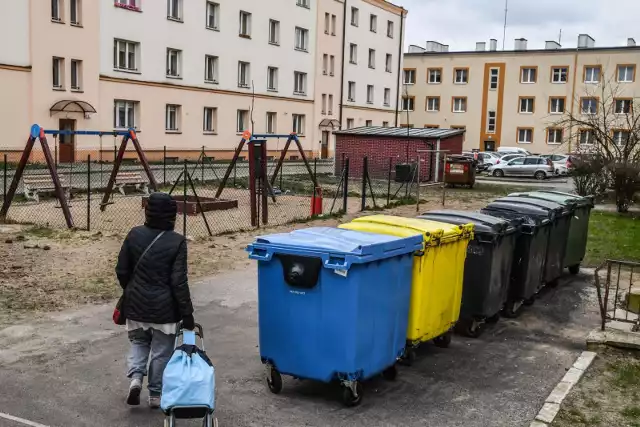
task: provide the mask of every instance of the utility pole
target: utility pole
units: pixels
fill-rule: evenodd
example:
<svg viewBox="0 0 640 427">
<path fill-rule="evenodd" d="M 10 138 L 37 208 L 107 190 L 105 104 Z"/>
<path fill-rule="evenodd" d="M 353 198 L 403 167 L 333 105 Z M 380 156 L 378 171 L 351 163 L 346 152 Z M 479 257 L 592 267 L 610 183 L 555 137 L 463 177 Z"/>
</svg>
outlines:
<svg viewBox="0 0 640 427">
<path fill-rule="evenodd" d="M 508 0 L 505 0 L 504 18 L 503 37 L 503 43 L 502 47 L 503 51 L 505 50 L 506 32 L 507 25 L 508 7 Z"/>
</svg>

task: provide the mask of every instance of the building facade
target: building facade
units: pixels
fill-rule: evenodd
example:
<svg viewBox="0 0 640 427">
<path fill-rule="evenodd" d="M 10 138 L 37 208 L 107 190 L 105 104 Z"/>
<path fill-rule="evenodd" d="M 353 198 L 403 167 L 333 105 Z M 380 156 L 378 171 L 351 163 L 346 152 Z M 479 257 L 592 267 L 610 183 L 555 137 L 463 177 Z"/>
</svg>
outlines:
<svg viewBox="0 0 640 427">
<path fill-rule="evenodd" d="M 297 132 L 308 155 L 332 156 L 334 143 L 331 131 L 341 127 L 342 92 L 347 90 L 346 80 L 356 75 L 343 67 L 344 43 L 358 37 L 345 27 L 345 12 L 352 2 L 368 14 L 375 9 L 381 23 L 395 19 L 394 38 L 376 40 L 385 51 L 402 46 L 401 19 L 405 11 L 382 0 L 156 0 L 51 0 L 51 7 L 41 8 L 38 0 L 8 3 L 8 9 L 0 18 L 0 38 L 16 41 L 0 52 L 0 90 L 7 95 L 0 98 L 1 123 L 8 131 L 2 144 L 4 151 L 23 148 L 30 124 L 37 123 L 48 129 L 86 129 L 106 131 L 135 128 L 146 151 L 157 157 L 166 147 L 173 157 L 196 157 L 204 148 L 211 157 L 230 158 L 245 129 L 256 133 L 283 134 Z M 113 151 L 112 137 L 78 136 L 60 137 L 58 155 L 61 162 L 81 160 L 79 152 L 96 150 L 95 155 L 102 156 Z M 376 93 L 381 105 L 365 103 L 365 88 L 351 107 L 382 123 L 382 114 L 392 126 L 398 85 L 390 85 L 394 77 L 398 82 L 399 61 L 390 73 L 372 74 L 366 78 L 372 81 L 384 78 L 384 85 L 396 90 L 387 106 L 382 104 L 383 94 Z M 285 144 L 271 143 L 269 147 L 274 153 Z"/>
<path fill-rule="evenodd" d="M 426 49 L 412 46 L 405 55 L 403 71 L 402 107 L 401 122 L 403 126 L 466 129 L 465 149 L 496 150 L 500 146 L 519 146 L 535 153 L 568 152 L 575 150 L 578 143 L 588 143 L 588 135 L 580 131 L 571 136 L 559 123 L 568 111 L 574 115 L 589 114 L 602 95 L 603 84 L 614 102 L 620 103 L 640 96 L 640 84 L 636 78 L 636 70 L 640 57 L 640 50 L 631 38 L 625 47 L 595 47 L 595 41 L 587 35 L 579 35 L 578 48 L 563 49 L 557 42 L 547 42 L 544 49 L 528 50 L 526 39 L 515 39 L 514 50 L 496 51 L 497 41 L 491 40 L 487 51 L 485 43 L 478 43 L 475 51 L 449 52 L 448 47 L 434 42 L 428 42 Z"/>
</svg>

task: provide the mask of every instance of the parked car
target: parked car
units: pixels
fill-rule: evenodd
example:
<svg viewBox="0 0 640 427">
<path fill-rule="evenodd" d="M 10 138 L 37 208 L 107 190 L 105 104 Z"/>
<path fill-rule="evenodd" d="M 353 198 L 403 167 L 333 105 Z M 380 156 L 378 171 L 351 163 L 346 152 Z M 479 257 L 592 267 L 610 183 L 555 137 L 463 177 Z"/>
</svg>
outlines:
<svg viewBox="0 0 640 427">
<path fill-rule="evenodd" d="M 480 153 L 468 152 L 462 152 L 462 156 L 475 160 L 475 165 L 476 173 L 478 173 L 487 170 L 487 169 L 490 165 L 484 163 L 483 156 L 480 156 Z"/>
<path fill-rule="evenodd" d="M 502 162 L 492 167 L 491 172 L 493 176 L 498 177 L 510 176 L 527 177 L 533 177 L 539 180 L 543 180 L 553 176 L 555 172 L 554 165 L 550 159 L 546 159 L 540 156 L 527 156 L 525 157 L 519 157 L 506 162 Z"/>
<path fill-rule="evenodd" d="M 572 159 L 570 155 L 562 154 L 549 154 L 540 156 L 549 159 L 553 162 L 555 170 L 555 175 L 565 175 L 569 173 L 569 171 L 572 167 Z"/>
<path fill-rule="evenodd" d="M 500 159 L 500 163 L 505 163 L 510 161 L 516 158 L 523 157 L 525 157 L 525 155 L 521 154 L 504 154 Z"/>
<path fill-rule="evenodd" d="M 477 155 L 480 159 L 481 157 L 485 165 L 495 165 L 500 163 L 501 162 L 501 158 L 497 153 L 491 152 L 481 152 Z"/>
<path fill-rule="evenodd" d="M 519 154 L 527 156 L 533 155 L 530 152 L 520 147 L 519 147 L 502 146 L 498 148 L 498 153 L 505 154 Z"/>
</svg>

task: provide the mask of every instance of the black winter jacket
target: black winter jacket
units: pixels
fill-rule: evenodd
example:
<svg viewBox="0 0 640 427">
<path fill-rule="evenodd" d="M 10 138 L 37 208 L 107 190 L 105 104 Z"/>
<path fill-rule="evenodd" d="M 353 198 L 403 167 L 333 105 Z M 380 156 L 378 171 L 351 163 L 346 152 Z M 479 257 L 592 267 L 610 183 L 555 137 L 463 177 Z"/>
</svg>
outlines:
<svg viewBox="0 0 640 427">
<path fill-rule="evenodd" d="M 193 310 L 187 278 L 187 246 L 184 237 L 173 231 L 176 206 L 174 201 L 164 194 L 154 193 L 150 198 L 146 213 L 147 219 L 144 226 L 135 227 L 128 234 L 121 248 L 116 269 L 117 276 L 125 295 L 123 309 L 126 318 L 135 321 L 162 324 L 178 322 L 184 317 L 192 314 Z M 133 271 L 142 253 L 158 234 L 165 230 L 164 235 L 158 239 L 140 262 L 134 276 Z"/>
</svg>

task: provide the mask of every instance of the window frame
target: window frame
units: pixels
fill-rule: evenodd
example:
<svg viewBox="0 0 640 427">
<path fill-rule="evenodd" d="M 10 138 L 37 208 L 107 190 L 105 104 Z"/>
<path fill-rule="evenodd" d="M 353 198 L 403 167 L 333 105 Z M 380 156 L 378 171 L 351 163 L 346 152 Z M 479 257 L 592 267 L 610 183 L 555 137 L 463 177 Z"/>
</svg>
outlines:
<svg viewBox="0 0 640 427">
<path fill-rule="evenodd" d="M 206 13 L 205 17 L 206 19 L 205 28 L 209 30 L 216 31 L 220 31 L 219 19 L 220 11 L 220 4 L 213 1 L 206 1 Z M 210 10 L 213 9 L 213 26 L 210 25 L 210 16 L 211 18 Z"/>
<path fill-rule="evenodd" d="M 370 14 L 370 32 L 375 33 L 377 33 L 377 15 L 373 14 Z"/>
<path fill-rule="evenodd" d="M 635 82 L 636 78 L 636 64 L 617 64 L 616 69 L 616 82 L 621 83 L 631 83 Z M 632 69 L 632 73 L 631 80 L 620 80 L 620 69 L 623 67 Z"/>
<path fill-rule="evenodd" d="M 350 102 L 355 102 L 356 96 L 356 82 L 354 81 L 348 81 L 347 90 L 347 101 Z"/>
<path fill-rule="evenodd" d="M 384 88 L 383 95 L 383 106 L 389 107 L 390 106 L 391 94 L 391 88 Z"/>
<path fill-rule="evenodd" d="M 70 13 L 69 20 L 71 26 L 82 27 L 82 0 L 69 0 L 69 15 Z M 73 18 L 75 13 L 75 19 Z"/>
<path fill-rule="evenodd" d="M 375 94 L 375 86 L 373 85 L 368 84 L 367 86 L 366 93 L 367 97 L 366 102 L 368 104 L 374 104 Z"/>
<path fill-rule="evenodd" d="M 83 81 L 83 61 L 78 59 L 70 59 L 70 90 L 73 92 L 82 92 Z M 75 79 L 76 81 L 74 86 L 74 64 L 75 66 Z"/>
<path fill-rule="evenodd" d="M 435 85 L 442 84 L 443 79 L 442 78 L 443 72 L 443 68 L 441 67 L 430 67 L 432 68 L 427 68 L 427 84 L 430 84 Z M 436 70 L 439 74 L 439 81 L 437 82 L 432 82 L 431 79 L 431 72 Z"/>
<path fill-rule="evenodd" d="M 415 96 L 409 96 L 403 95 L 401 99 L 401 111 L 407 111 L 412 112 L 410 111 L 415 111 Z M 410 105 L 413 104 L 413 108 L 409 109 Z M 406 109 L 405 107 L 405 99 L 407 102 Z"/>
<path fill-rule="evenodd" d="M 487 111 L 487 115 L 486 132 L 488 134 L 495 134 L 497 129 L 497 111 L 489 110 L 491 111 Z M 490 128 L 493 126 L 493 129 Z M 493 117 L 491 116 L 493 113 Z M 493 120 L 493 124 L 491 123 Z"/>
<path fill-rule="evenodd" d="M 625 115 L 632 114 L 633 110 L 633 98 L 625 97 L 616 97 L 613 99 L 614 105 L 614 114 L 619 115 Z M 628 103 L 628 112 L 618 112 L 617 106 L 619 101 Z"/>
<path fill-rule="evenodd" d="M 492 67 L 490 68 L 489 69 L 489 89 L 490 91 L 494 91 L 499 89 L 500 81 L 500 68 L 496 67 Z M 496 72 L 495 78 L 496 78 L 495 82 L 495 86 L 494 88 L 494 83 L 493 79 L 494 77 L 494 71 Z"/>
<path fill-rule="evenodd" d="M 294 48 L 296 51 L 307 52 L 309 51 L 309 39 L 310 35 L 309 30 L 301 27 L 295 26 L 295 37 Z"/>
<path fill-rule="evenodd" d="M 328 100 L 327 111 L 327 115 L 333 115 L 333 104 L 334 98 L 333 94 L 328 94 Z"/>
<path fill-rule="evenodd" d="M 238 61 L 238 74 L 237 79 L 238 87 L 246 89 L 250 88 L 251 74 L 251 66 L 250 62 L 244 61 Z M 244 74 L 246 81 L 241 81 L 243 67 L 245 71 Z"/>
<path fill-rule="evenodd" d="M 307 85 L 308 77 L 307 73 L 299 71 L 294 71 L 294 92 L 293 90 L 294 95 L 303 96 L 307 96 Z"/>
<path fill-rule="evenodd" d="M 425 111 L 430 112 L 440 112 L 441 108 L 441 97 L 439 96 L 427 96 L 425 102 Z M 429 104 L 430 100 L 438 101 L 437 102 L 437 108 L 435 109 L 429 109 Z"/>
<path fill-rule="evenodd" d="M 578 131 L 578 140 L 577 142 L 578 146 L 583 146 L 583 145 L 588 147 L 593 146 L 593 140 L 594 136 L 593 134 L 593 130 L 588 128 L 580 128 Z M 591 142 L 589 143 L 583 143 L 582 140 L 582 136 L 583 134 L 592 136 L 590 137 L 592 138 L 587 138 L 591 140 Z"/>
<path fill-rule="evenodd" d="M 140 12 L 142 11 L 140 5 L 140 0 L 114 0 L 114 7 L 116 7 L 128 10 Z"/>
<path fill-rule="evenodd" d="M 533 127 L 517 127 L 516 130 L 516 143 L 519 144 L 533 144 L 534 140 L 534 136 L 535 130 Z M 519 137 L 520 135 L 520 131 L 530 131 L 531 139 L 530 141 L 521 141 Z"/>
<path fill-rule="evenodd" d="M 520 69 L 520 83 L 523 84 L 536 84 L 538 79 L 538 66 L 521 66 Z M 534 73 L 534 77 L 533 81 L 524 81 L 525 70 L 526 71 L 533 71 Z M 530 77 L 530 72 L 529 75 Z"/>
<path fill-rule="evenodd" d="M 245 131 L 248 124 L 246 122 L 249 116 L 249 110 L 239 109 L 237 110 L 236 125 L 236 132 L 237 134 L 241 134 Z M 239 123 L 241 122 L 241 117 L 242 119 L 242 123 Z M 241 125 L 242 124 L 242 128 L 242 130 L 240 125 Z"/>
<path fill-rule="evenodd" d="M 52 56 L 52 79 L 51 81 L 53 90 L 60 91 L 66 90 L 65 87 L 65 58 L 56 56 Z M 56 74 L 57 76 L 57 83 L 56 80 Z"/>
<path fill-rule="evenodd" d="M 131 128 L 138 129 L 137 122 L 137 115 L 136 108 L 139 103 L 138 101 L 125 100 L 121 99 L 114 99 L 114 129 L 129 129 Z M 117 126 L 123 123 L 119 123 L 119 103 L 124 107 L 125 115 L 125 126 Z M 133 118 L 133 126 L 131 126 L 131 123 L 128 123 L 130 118 Z M 132 117 L 128 116 L 131 111 Z"/>
<path fill-rule="evenodd" d="M 394 37 L 395 24 L 393 21 L 389 20 L 387 22 L 387 37 L 393 39 Z"/>
<path fill-rule="evenodd" d="M 269 19 L 269 25 L 268 44 L 276 46 L 280 46 L 280 21 L 273 19 Z"/>
<path fill-rule="evenodd" d="M 375 69 L 376 67 L 376 50 L 371 48 L 369 48 L 368 57 L 368 68 L 371 69 Z M 373 62 L 372 60 L 373 58 Z"/>
<path fill-rule="evenodd" d="M 329 55 L 329 76 L 333 77 L 334 75 L 335 77 L 335 55 Z"/>
<path fill-rule="evenodd" d="M 352 26 L 357 27 L 359 26 L 359 10 L 357 7 L 353 7 L 352 5 L 351 10 L 350 20 Z"/>
<path fill-rule="evenodd" d="M 458 85 L 464 85 L 469 84 L 469 78 L 470 80 L 469 71 L 469 67 L 454 67 L 453 70 L 453 84 Z M 457 81 L 458 73 L 458 71 L 463 71 L 466 78 L 464 81 Z"/>
<path fill-rule="evenodd" d="M 550 126 L 552 127 L 547 127 L 546 132 L 546 141 L 547 145 L 561 145 L 564 138 L 564 129 L 560 127 L 556 127 Z M 558 141 L 553 141 L 553 142 L 549 139 L 553 131 L 555 137 L 555 135 L 557 135 L 558 130 L 560 133 L 560 140 Z"/>
<path fill-rule="evenodd" d="M 417 81 L 417 69 L 415 68 L 404 68 L 403 71 L 403 75 L 402 79 L 403 85 L 415 85 Z M 409 76 L 413 76 L 413 81 L 407 81 L 407 73 L 409 73 Z"/>
<path fill-rule="evenodd" d="M 203 134 L 207 134 L 211 135 L 213 134 L 217 134 L 216 128 L 217 122 L 216 124 L 217 112 L 217 107 L 209 107 L 205 106 L 203 109 Z M 207 113 L 209 112 L 211 113 L 210 122 L 211 128 L 207 130 Z"/>
<path fill-rule="evenodd" d="M 166 51 L 166 65 L 167 67 L 166 78 L 177 79 L 182 79 L 182 50 L 168 47 Z M 171 57 L 171 53 L 175 53 L 176 63 L 176 67 L 175 74 L 170 74 L 172 64 Z"/>
<path fill-rule="evenodd" d="M 583 68 L 583 75 L 582 82 L 585 84 L 600 84 L 602 80 L 603 72 L 603 70 L 602 65 L 598 64 L 594 64 L 596 65 L 584 65 Z M 588 70 L 593 70 L 595 69 L 599 70 L 599 80 L 595 81 L 591 80 L 587 80 L 587 74 Z"/>
<path fill-rule="evenodd" d="M 569 75 L 570 67 L 566 65 L 553 65 L 551 66 L 550 67 L 550 83 L 555 84 L 567 84 L 569 79 Z M 565 75 L 565 81 L 554 81 L 554 72 L 556 69 L 560 70 L 564 69 L 566 70 Z M 561 70 L 558 77 L 562 77 L 562 71 Z"/>
<path fill-rule="evenodd" d="M 451 112 L 454 113 L 466 113 L 468 110 L 468 97 L 466 96 L 452 96 L 451 101 Z M 456 110 L 456 100 L 463 100 L 464 109 L 462 110 Z"/>
<path fill-rule="evenodd" d="M 167 20 L 169 20 L 182 23 L 184 18 L 184 0 L 167 0 Z M 177 4 L 177 10 L 173 3 L 175 1 Z"/>
<path fill-rule="evenodd" d="M 114 59 L 113 70 L 119 72 L 140 73 L 140 69 L 137 66 L 139 61 L 140 49 L 141 45 L 140 42 L 136 42 L 122 39 L 114 38 Z M 121 42 L 125 47 L 124 53 L 125 55 L 125 65 L 123 68 L 120 63 L 120 46 Z M 131 53 L 133 53 L 134 66 L 132 69 L 130 63 Z M 130 48 L 133 46 L 133 52 Z"/>
<path fill-rule="evenodd" d="M 64 23 L 64 1 L 62 0 L 54 0 L 56 6 L 54 11 L 54 2 L 51 3 L 50 18 L 52 22 L 59 23 Z"/>
<path fill-rule="evenodd" d="M 549 98 L 548 109 L 548 113 L 556 115 L 557 114 L 564 114 L 566 111 L 566 96 L 550 96 Z M 563 104 L 563 108 L 562 111 L 553 111 L 552 107 L 553 105 L 553 100 L 562 100 Z"/>
<path fill-rule="evenodd" d="M 624 147 L 624 144 L 619 144 L 616 140 L 616 134 L 619 133 L 619 134 L 626 133 L 627 135 L 627 139 L 626 137 L 627 141 L 631 135 L 631 131 L 628 129 L 619 128 L 615 128 L 611 130 L 611 137 L 614 144 L 618 147 Z"/>
<path fill-rule="evenodd" d="M 535 108 L 536 100 L 535 96 L 519 96 L 518 99 L 518 113 L 521 114 L 535 114 Z M 531 111 L 523 111 L 522 108 L 522 102 L 524 101 L 528 101 L 530 100 L 531 102 Z M 527 102 L 527 107 L 529 103 L 530 102 Z"/>
<path fill-rule="evenodd" d="M 181 105 L 177 104 L 166 104 L 165 109 L 165 133 L 179 133 L 181 125 L 180 121 L 181 117 Z M 175 127 L 173 128 L 170 127 L 170 113 L 173 108 L 175 123 Z"/>
<path fill-rule="evenodd" d="M 595 115 L 599 114 L 599 106 L 600 108 L 599 101 L 600 103 L 599 97 L 591 96 L 586 96 L 584 97 L 580 97 L 580 102 L 579 106 L 581 115 Z M 584 112 L 583 107 L 583 101 L 588 99 L 590 99 L 595 101 L 595 112 Z"/>
<path fill-rule="evenodd" d="M 388 53 L 387 53 L 385 57 L 385 72 L 390 73 L 392 73 L 393 65 L 393 55 Z"/>
<path fill-rule="evenodd" d="M 358 61 L 358 45 L 355 43 L 350 43 L 349 48 L 349 62 L 350 64 L 357 65 Z"/>
<path fill-rule="evenodd" d="M 240 9 L 239 14 L 239 31 L 238 33 L 239 37 L 244 38 L 251 39 L 252 25 L 252 13 Z"/>
<path fill-rule="evenodd" d="M 266 114 L 266 133 L 269 134 L 276 134 L 277 132 L 277 112 L 267 111 Z M 273 118 L 273 120 L 269 119 Z"/>
<path fill-rule="evenodd" d="M 219 74 L 219 57 L 215 55 L 211 55 L 205 54 L 205 75 L 204 82 L 210 84 L 218 84 L 219 82 L 218 78 Z M 209 76 L 209 61 L 212 61 L 213 65 L 213 70 L 211 76 Z"/>
<path fill-rule="evenodd" d="M 304 114 L 292 114 L 292 132 L 296 134 L 296 135 L 303 136 L 305 135 L 306 115 Z M 298 128 L 298 130 L 295 129 Z"/>
<path fill-rule="evenodd" d="M 307 9 L 310 9 L 310 0 L 297 0 L 296 3 L 296 5 Z"/>
<path fill-rule="evenodd" d="M 279 71 L 278 67 L 268 66 L 267 69 L 267 91 L 272 92 L 278 92 L 278 77 Z"/>
</svg>

